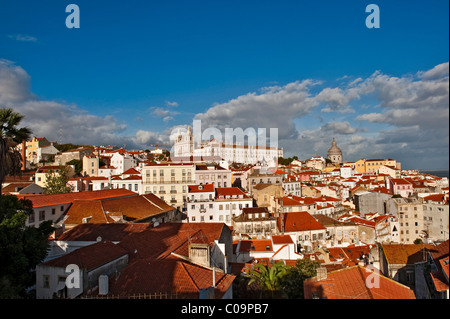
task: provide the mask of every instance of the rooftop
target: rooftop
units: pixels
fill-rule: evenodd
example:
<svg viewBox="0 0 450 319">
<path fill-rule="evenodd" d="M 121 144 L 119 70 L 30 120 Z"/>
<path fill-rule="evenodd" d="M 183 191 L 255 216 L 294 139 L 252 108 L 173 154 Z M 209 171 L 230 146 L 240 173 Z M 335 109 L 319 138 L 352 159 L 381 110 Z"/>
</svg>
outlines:
<svg viewBox="0 0 450 319">
<path fill-rule="evenodd" d="M 305 281 L 304 286 L 305 299 L 321 298 L 328 299 L 415 299 L 414 292 L 410 288 L 370 270 L 360 265 L 329 272 L 326 278 L 319 280 L 315 277 Z M 374 286 L 367 285 L 367 279 L 374 283 Z M 375 283 L 379 283 L 378 287 Z"/>
<path fill-rule="evenodd" d="M 112 189 L 110 190 L 87 191 L 83 192 L 74 192 L 58 194 L 40 195 L 16 195 L 20 199 L 28 199 L 32 201 L 34 208 L 68 204 L 78 199 L 81 200 L 96 200 L 101 199 L 122 197 L 133 196 L 137 193 L 124 189 Z"/>
</svg>

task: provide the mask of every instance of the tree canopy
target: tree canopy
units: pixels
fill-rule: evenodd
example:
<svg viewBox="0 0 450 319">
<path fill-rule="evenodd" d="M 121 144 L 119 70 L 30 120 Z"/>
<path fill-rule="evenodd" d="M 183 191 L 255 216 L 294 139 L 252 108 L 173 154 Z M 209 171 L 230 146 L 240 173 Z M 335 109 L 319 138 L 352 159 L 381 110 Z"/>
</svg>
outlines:
<svg viewBox="0 0 450 319">
<path fill-rule="evenodd" d="M 44 188 L 44 194 L 50 194 L 67 193 L 72 191 L 72 187 L 66 183 L 69 181 L 69 167 L 67 166 L 65 167 L 60 167 L 59 171 L 57 172 L 53 170 L 49 170 L 46 174 L 46 182 Z"/>
<path fill-rule="evenodd" d="M 44 221 L 37 227 L 26 227 L 25 223 L 29 215 L 33 213 L 32 203 L 28 200 L 19 200 L 15 195 L 2 195 L 2 199 L 0 202 L 0 255 L 1 259 L 0 268 L 0 298 L 23 298 L 27 297 L 26 288 L 32 286 L 36 278 L 31 270 L 46 257 L 48 246 L 48 237 L 53 231 L 51 221 Z"/>
<path fill-rule="evenodd" d="M 316 276 L 317 270 L 320 266 L 319 262 L 311 260 L 309 258 L 297 259 L 295 266 L 288 266 L 281 262 L 274 263 L 269 265 L 257 264 L 252 267 L 246 276 L 248 286 L 253 286 L 254 289 L 246 290 L 242 288 L 241 284 L 237 285 L 236 289 L 239 289 L 239 297 L 246 297 L 244 293 L 254 293 L 255 289 L 260 291 L 260 298 L 275 298 L 298 299 L 303 299 L 303 281 L 309 278 Z"/>
<path fill-rule="evenodd" d="M 21 154 L 17 151 L 16 146 L 26 140 L 30 137 L 31 132 L 27 127 L 18 128 L 18 126 L 25 116 L 16 112 L 10 108 L 0 108 L 0 195 L 1 193 L 1 187 L 7 175 L 13 175 L 18 173 L 21 168 Z"/>
</svg>

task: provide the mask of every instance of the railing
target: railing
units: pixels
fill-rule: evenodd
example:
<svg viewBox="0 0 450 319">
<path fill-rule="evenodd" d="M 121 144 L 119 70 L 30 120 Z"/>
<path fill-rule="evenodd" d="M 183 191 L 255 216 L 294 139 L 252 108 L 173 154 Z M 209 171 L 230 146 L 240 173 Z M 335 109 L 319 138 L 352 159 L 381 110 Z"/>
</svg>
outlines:
<svg viewBox="0 0 450 319">
<path fill-rule="evenodd" d="M 147 179 L 145 179 L 144 184 L 179 184 L 192 184 L 193 182 L 192 180 L 184 181 L 162 181 Z"/>
<path fill-rule="evenodd" d="M 106 295 L 86 296 L 81 297 L 81 299 L 177 299 L 182 298 L 182 295 L 175 293 L 160 292 L 158 293 L 143 293 L 124 295 L 118 295 L 110 294 Z"/>
</svg>

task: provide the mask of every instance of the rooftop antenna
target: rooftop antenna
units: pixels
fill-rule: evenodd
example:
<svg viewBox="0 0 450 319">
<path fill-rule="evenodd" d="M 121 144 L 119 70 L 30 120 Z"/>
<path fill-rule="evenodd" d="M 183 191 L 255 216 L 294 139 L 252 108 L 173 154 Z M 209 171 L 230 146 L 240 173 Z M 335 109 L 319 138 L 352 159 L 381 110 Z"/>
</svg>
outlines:
<svg viewBox="0 0 450 319">
<path fill-rule="evenodd" d="M 60 124 L 59 127 L 59 142 L 58 140 L 59 145 L 62 145 L 62 139 L 63 133 L 62 124 Z"/>
</svg>

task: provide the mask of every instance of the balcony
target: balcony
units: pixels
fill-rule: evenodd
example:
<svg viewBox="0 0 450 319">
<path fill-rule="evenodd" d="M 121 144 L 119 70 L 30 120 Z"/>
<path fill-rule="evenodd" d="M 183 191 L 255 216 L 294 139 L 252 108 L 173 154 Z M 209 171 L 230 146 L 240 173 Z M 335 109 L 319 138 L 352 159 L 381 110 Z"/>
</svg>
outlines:
<svg viewBox="0 0 450 319">
<path fill-rule="evenodd" d="M 173 194 L 177 194 L 177 190 L 170 190 L 170 193 Z"/>
</svg>

